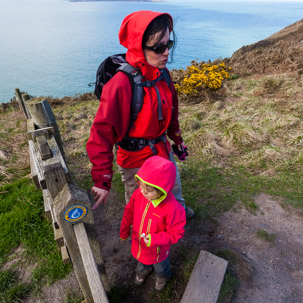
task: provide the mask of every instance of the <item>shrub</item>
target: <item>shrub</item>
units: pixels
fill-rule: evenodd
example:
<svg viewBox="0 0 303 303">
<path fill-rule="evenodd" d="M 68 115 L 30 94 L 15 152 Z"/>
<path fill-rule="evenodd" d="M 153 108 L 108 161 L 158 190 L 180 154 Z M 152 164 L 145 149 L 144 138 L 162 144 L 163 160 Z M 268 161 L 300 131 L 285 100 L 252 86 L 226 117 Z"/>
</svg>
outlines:
<svg viewBox="0 0 303 303">
<path fill-rule="evenodd" d="M 196 64 L 194 63 L 185 70 L 183 79 L 178 83 L 176 85 L 177 92 L 183 94 L 190 96 L 196 96 L 200 93 L 204 91 L 211 90 L 218 90 L 222 85 L 224 79 L 228 79 L 230 77 L 224 62 L 219 64 L 215 64 L 200 62 L 202 63 Z M 180 72 L 184 72 L 181 69 Z"/>
</svg>

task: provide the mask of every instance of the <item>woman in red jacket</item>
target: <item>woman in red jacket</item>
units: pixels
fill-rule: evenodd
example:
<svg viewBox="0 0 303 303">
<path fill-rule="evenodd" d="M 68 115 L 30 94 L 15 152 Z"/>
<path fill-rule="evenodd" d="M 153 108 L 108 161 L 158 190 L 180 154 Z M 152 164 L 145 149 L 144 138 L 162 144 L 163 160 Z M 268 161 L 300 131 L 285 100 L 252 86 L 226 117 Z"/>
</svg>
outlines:
<svg viewBox="0 0 303 303">
<path fill-rule="evenodd" d="M 155 269 L 156 279 L 155 289 L 160 291 L 164 288 L 171 275 L 169 265 L 169 259 L 170 245 L 178 242 L 184 235 L 184 227 L 186 220 L 184 208 L 178 203 L 171 192 L 174 186 L 175 181 L 176 171 L 174 164 L 170 161 L 158 156 L 154 156 L 146 160 L 136 176 L 141 187 L 135 191 L 125 208 L 120 229 L 120 238 L 125 241 L 129 236 L 132 225 L 132 243 L 131 250 L 133 257 L 137 259 L 136 276 L 135 284 L 141 286 L 149 274 Z"/>
<path fill-rule="evenodd" d="M 112 179 L 113 145 L 122 140 L 127 141 L 126 135 L 133 140 L 144 142 L 138 150 L 134 151 L 127 148 L 127 143 L 117 147 L 117 161 L 125 188 L 126 203 L 128 202 L 134 190 L 138 187 L 134 177 L 146 159 L 156 154 L 176 163 L 170 149 L 170 145 L 166 138 L 166 134 L 177 146 L 180 151 L 185 150 L 178 121 L 178 101 L 176 91 L 171 80 L 170 88 L 164 78 L 150 87 L 143 87 L 144 96 L 142 109 L 138 114 L 136 120 L 127 134 L 130 122 L 132 93 L 130 79 L 122 72 L 118 72 L 111 80 L 107 82 L 103 89 L 100 101 L 100 105 L 93 123 L 89 139 L 87 143 L 87 152 L 92 164 L 92 177 L 94 184 L 92 191 L 95 200 L 94 209 L 107 199 Z M 128 15 L 123 21 L 119 33 L 120 43 L 127 48 L 126 61 L 142 73 L 142 81 L 152 81 L 158 79 L 166 68 L 170 50 L 174 43 L 170 38 L 171 32 L 173 35 L 173 20 L 169 14 L 149 11 L 139 11 Z M 185 202 L 182 196 L 180 179 L 177 168 L 177 176 L 173 193 L 178 201 L 186 210 L 187 218 L 191 217 L 195 214 L 191 209 L 185 206 Z"/>
</svg>

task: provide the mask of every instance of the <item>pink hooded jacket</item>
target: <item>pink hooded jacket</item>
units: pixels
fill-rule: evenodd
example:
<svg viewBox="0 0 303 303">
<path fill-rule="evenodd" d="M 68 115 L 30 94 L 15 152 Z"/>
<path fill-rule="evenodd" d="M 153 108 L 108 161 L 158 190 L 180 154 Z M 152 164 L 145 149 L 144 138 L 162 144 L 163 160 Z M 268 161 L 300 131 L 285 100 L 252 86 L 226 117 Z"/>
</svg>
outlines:
<svg viewBox="0 0 303 303">
<path fill-rule="evenodd" d="M 145 161 L 145 162 L 138 172 L 137 176 L 141 181 L 162 191 L 163 195 L 159 199 L 149 201 L 144 197 L 139 188 L 134 192 L 129 202 L 126 206 L 124 212 L 121 225 L 120 234 L 120 239 L 127 239 L 130 234 L 130 229 L 132 225 L 132 242 L 131 251 L 133 256 L 139 261 L 147 265 L 154 264 L 162 261 L 168 257 L 170 249 L 170 245 L 178 242 L 184 235 L 184 228 L 186 221 L 185 210 L 176 200 L 171 192 L 175 184 L 176 170 L 174 164 L 170 161 L 158 156 L 153 156 Z M 150 242 L 148 247 L 141 236 L 143 232 L 146 235 L 150 234 Z"/>
</svg>

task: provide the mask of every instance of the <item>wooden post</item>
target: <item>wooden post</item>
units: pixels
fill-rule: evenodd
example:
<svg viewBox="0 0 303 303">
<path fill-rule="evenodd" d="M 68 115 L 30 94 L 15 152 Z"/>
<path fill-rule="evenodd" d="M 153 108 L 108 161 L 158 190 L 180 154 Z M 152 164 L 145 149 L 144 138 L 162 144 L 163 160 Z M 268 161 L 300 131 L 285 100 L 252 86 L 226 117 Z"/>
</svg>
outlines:
<svg viewBox="0 0 303 303">
<path fill-rule="evenodd" d="M 24 103 L 22 99 L 22 97 L 19 89 L 17 88 L 15 88 L 15 95 L 20 108 L 23 112 L 27 120 L 28 119 L 29 119 L 28 113 Z"/>
<path fill-rule="evenodd" d="M 55 216 L 62 231 L 65 242 L 78 280 L 83 293 L 88 303 L 94 302 L 90 284 L 86 272 L 85 266 L 82 259 L 77 238 L 74 231 L 73 223 L 67 221 L 65 217 L 66 210 L 75 205 L 84 205 L 87 209 L 87 214 L 83 221 L 86 230 L 86 226 L 90 226 L 91 229 L 94 224 L 94 220 L 93 218 L 89 199 L 86 191 L 70 184 L 65 184 L 63 189 L 56 197 L 54 201 L 54 208 Z M 101 273 L 99 268 L 104 269 L 103 261 L 101 256 L 100 247 L 97 249 L 93 249 L 97 247 L 90 244 L 94 242 L 94 238 L 91 243 L 90 232 L 88 236 L 91 249 L 98 268 L 103 287 L 105 292 L 109 293 L 110 288 L 109 287 L 105 270 Z M 102 265 L 97 263 L 102 262 Z"/>
<path fill-rule="evenodd" d="M 53 200 L 63 188 L 67 182 L 66 180 L 64 171 L 62 166 L 60 162 L 56 162 L 56 163 L 51 164 L 44 167 L 44 176 L 46 184 L 46 186 L 49 192 L 52 199 Z"/>
<path fill-rule="evenodd" d="M 47 100 L 41 97 L 37 97 L 39 98 L 33 98 L 27 101 L 26 104 L 27 109 L 35 124 L 39 128 L 53 127 L 54 129 L 54 136 L 61 152 L 61 153 L 65 160 L 63 145 L 59 129 L 55 119 L 54 115 L 50 106 Z"/>
<path fill-rule="evenodd" d="M 22 94 L 21 96 L 25 109 L 26 109 L 27 117 L 31 118 L 30 114 L 26 106 L 26 100 L 27 102 L 30 98 L 31 97 L 27 94 Z"/>
<path fill-rule="evenodd" d="M 182 298 L 181 303 L 213 303 L 217 302 L 220 290 L 224 277 L 227 266 L 227 261 L 203 250 L 201 250 L 199 257 L 195 265 L 189 281 Z"/>
<path fill-rule="evenodd" d="M 43 173 L 42 163 L 40 155 L 35 146 L 34 142 L 31 140 L 28 141 L 29 145 L 30 162 L 31 170 L 31 175 L 35 184 L 38 189 L 46 189 L 46 184 Z"/>
</svg>

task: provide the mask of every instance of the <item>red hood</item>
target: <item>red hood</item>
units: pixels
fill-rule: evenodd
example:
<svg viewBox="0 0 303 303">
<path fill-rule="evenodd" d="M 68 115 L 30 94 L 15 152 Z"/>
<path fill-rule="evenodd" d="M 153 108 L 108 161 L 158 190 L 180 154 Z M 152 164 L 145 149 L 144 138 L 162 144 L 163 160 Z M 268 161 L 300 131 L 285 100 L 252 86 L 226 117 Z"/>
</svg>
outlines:
<svg viewBox="0 0 303 303">
<path fill-rule="evenodd" d="M 131 14 L 125 17 L 120 28 L 119 33 L 119 38 L 120 44 L 127 48 L 126 59 L 130 64 L 137 68 L 140 68 L 143 75 L 145 75 L 147 79 L 153 79 L 156 72 L 159 69 L 150 65 L 146 62 L 142 47 L 142 43 L 143 35 L 146 29 L 153 19 L 161 15 L 167 15 L 172 18 L 169 14 L 150 11 L 144 10 L 146 11 L 138 11 Z"/>
<path fill-rule="evenodd" d="M 143 181 L 151 185 L 156 185 L 156 187 L 163 189 L 167 194 L 172 191 L 175 183 L 176 173 L 176 168 L 174 163 L 162 157 L 158 156 L 154 156 L 147 159 L 139 170 L 137 176 Z"/>
</svg>

